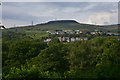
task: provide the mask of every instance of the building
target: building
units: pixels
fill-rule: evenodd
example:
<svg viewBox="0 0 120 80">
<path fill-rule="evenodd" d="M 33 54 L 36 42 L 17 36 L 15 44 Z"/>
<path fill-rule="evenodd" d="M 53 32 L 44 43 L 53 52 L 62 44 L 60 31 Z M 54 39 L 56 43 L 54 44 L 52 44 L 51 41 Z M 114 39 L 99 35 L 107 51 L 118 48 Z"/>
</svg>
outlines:
<svg viewBox="0 0 120 80">
<path fill-rule="evenodd" d="M 74 42 L 75 40 L 75 38 L 73 36 L 71 39 L 71 42 Z"/>
<path fill-rule="evenodd" d="M 88 40 L 88 38 L 84 38 L 84 40 Z"/>
<path fill-rule="evenodd" d="M 66 41 L 69 42 L 70 42 L 70 41 L 69 37 L 66 37 Z"/>
<path fill-rule="evenodd" d="M 83 33 L 81 30 L 80 33 Z"/>
<path fill-rule="evenodd" d="M 79 40 L 79 37 L 76 37 L 76 40 Z"/>
<path fill-rule="evenodd" d="M 76 32 L 76 34 L 79 34 L 79 32 Z"/>
<path fill-rule="evenodd" d="M 91 32 L 91 34 L 95 35 L 97 33 L 95 32 Z"/>
<path fill-rule="evenodd" d="M 62 41 L 65 41 L 70 42 L 69 37 L 64 37 L 63 36 Z"/>
<path fill-rule="evenodd" d="M 80 38 L 80 40 L 83 40 L 83 38 Z"/>
<path fill-rule="evenodd" d="M 86 37 L 83 38 L 79 37 L 71 37 L 73 38 L 67 37 L 58 37 L 59 41 L 62 42 L 69 42 L 67 43 L 71 42 L 83 40 L 88 40 L 88 38 Z M 51 40 L 51 38 L 47 38 L 49 39 L 44 40 L 44 42 L 50 42 Z"/>
<path fill-rule="evenodd" d="M 103 34 L 103 32 L 98 32 L 99 34 Z"/>
<path fill-rule="evenodd" d="M 45 42 L 50 42 L 52 40 L 49 38 L 45 40 L 43 41 Z"/>
<path fill-rule="evenodd" d="M 65 33 L 61 31 L 57 31 L 59 32 L 56 32 L 56 34 L 63 34 Z"/>
<path fill-rule="evenodd" d="M 108 35 L 112 35 L 114 33 L 107 32 L 109 33 L 105 33 Z"/>
<path fill-rule="evenodd" d="M 59 41 L 62 42 L 62 38 L 60 37 L 58 37 Z"/>
</svg>

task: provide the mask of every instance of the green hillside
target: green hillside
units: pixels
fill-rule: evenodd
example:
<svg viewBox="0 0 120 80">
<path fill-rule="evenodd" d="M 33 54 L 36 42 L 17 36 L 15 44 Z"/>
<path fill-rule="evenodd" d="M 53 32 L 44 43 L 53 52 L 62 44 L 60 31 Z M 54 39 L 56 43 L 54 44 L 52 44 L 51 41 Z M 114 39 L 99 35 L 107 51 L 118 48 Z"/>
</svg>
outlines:
<svg viewBox="0 0 120 80">
<path fill-rule="evenodd" d="M 51 31 L 62 30 L 75 30 L 90 31 L 96 31 L 111 32 L 118 32 L 118 27 L 117 25 L 103 26 L 95 25 L 85 24 L 79 23 L 73 20 L 57 20 L 55 21 L 50 21 L 47 23 L 41 24 L 37 24 L 33 26 L 25 26 L 10 28 L 4 29 L 2 33 L 3 35 L 3 40 L 7 40 L 10 39 L 8 40 L 14 39 L 14 40 L 18 39 L 16 40 L 23 39 L 33 39 L 33 38 L 37 40 L 38 39 L 40 39 L 44 37 L 49 37 L 49 34 L 45 32 L 47 31 Z"/>
<path fill-rule="evenodd" d="M 51 21 L 47 23 L 34 25 L 35 26 L 29 26 L 17 27 L 6 29 L 9 31 L 25 32 L 28 31 L 46 31 L 51 30 L 49 31 L 58 30 L 82 30 L 91 31 L 98 30 L 106 32 L 108 31 L 115 32 L 119 29 L 118 28 L 115 24 L 115 26 L 109 26 L 111 27 L 107 26 L 103 26 L 95 25 L 85 24 L 79 23 L 73 20 L 57 20 L 55 21 Z"/>
</svg>

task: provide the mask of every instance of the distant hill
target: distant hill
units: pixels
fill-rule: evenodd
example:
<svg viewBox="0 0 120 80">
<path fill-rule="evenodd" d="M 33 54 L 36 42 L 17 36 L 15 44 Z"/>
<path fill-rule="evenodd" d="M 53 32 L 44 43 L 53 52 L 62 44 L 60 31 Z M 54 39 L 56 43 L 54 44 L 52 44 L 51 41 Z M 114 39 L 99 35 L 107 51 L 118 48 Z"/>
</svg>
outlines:
<svg viewBox="0 0 120 80">
<path fill-rule="evenodd" d="M 77 21 L 73 20 L 58 20 L 54 21 L 50 21 L 47 23 L 42 24 L 38 24 L 35 26 L 33 27 L 43 30 L 92 30 L 96 29 L 97 26 L 93 25 L 87 24 L 78 23 Z"/>
<path fill-rule="evenodd" d="M 56 20 L 54 21 L 50 21 L 46 23 L 39 24 L 32 26 L 17 27 L 8 29 L 6 30 L 13 31 L 23 32 L 28 31 L 46 31 L 51 30 L 49 31 L 58 30 L 80 30 L 93 31 L 97 30 L 102 31 L 108 32 L 106 31 L 116 32 L 118 30 L 118 26 L 116 25 L 112 25 L 104 26 L 94 25 L 88 24 L 78 23 L 77 21 L 73 20 Z"/>
<path fill-rule="evenodd" d="M 77 21 L 73 20 L 56 20 L 54 21 L 49 21 L 48 23 L 40 24 L 36 24 L 39 25 L 54 25 L 57 24 L 55 25 L 66 24 L 76 24 L 74 23 L 79 24 Z"/>
</svg>

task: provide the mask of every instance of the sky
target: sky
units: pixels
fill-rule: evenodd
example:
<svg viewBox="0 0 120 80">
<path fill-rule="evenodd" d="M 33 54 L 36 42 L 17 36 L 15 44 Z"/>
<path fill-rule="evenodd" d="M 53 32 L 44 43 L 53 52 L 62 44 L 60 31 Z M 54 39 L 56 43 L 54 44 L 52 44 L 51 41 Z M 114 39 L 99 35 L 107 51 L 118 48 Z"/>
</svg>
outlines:
<svg viewBox="0 0 120 80">
<path fill-rule="evenodd" d="M 2 0 L 2 2 L 118 2 L 120 0 Z"/>
<path fill-rule="evenodd" d="M 31 25 L 32 20 L 35 23 L 33 24 L 38 24 L 43 23 L 54 20 L 75 20 L 79 22 L 80 23 L 92 24 L 103 25 L 117 24 L 118 22 L 118 3 L 116 2 L 3 2 L 2 5 L 2 22 L 7 28 L 12 27 L 28 25 Z"/>
</svg>

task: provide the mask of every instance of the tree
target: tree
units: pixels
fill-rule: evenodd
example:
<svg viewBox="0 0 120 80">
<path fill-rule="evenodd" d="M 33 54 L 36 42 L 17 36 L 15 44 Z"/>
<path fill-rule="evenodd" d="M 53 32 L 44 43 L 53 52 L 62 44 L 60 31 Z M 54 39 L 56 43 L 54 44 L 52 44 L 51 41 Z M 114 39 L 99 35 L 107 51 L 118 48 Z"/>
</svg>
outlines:
<svg viewBox="0 0 120 80">
<path fill-rule="evenodd" d="M 65 58 L 67 50 L 67 48 L 64 44 L 60 43 L 59 44 L 55 44 L 50 46 L 44 50 L 42 50 L 40 54 L 36 57 L 33 59 L 32 58 L 32 63 L 30 64 L 35 65 L 36 65 L 40 67 L 43 71 L 47 71 L 58 72 L 63 72 L 69 69 L 68 66 L 68 62 L 66 58 Z"/>
<path fill-rule="evenodd" d="M 48 46 L 50 46 L 60 42 L 58 38 L 56 36 L 55 38 L 51 38 L 53 39 L 48 43 Z"/>
<path fill-rule="evenodd" d="M 24 41 L 17 41 L 10 45 L 9 50 L 10 50 L 8 56 L 9 60 L 9 64 L 8 62 L 7 65 L 12 66 L 20 67 L 21 64 L 25 64 L 26 60 L 28 60 L 32 58 L 33 57 L 37 56 L 40 52 L 40 51 L 46 47 L 47 46 L 46 43 L 43 43 L 26 40 L 22 40 Z"/>
</svg>

